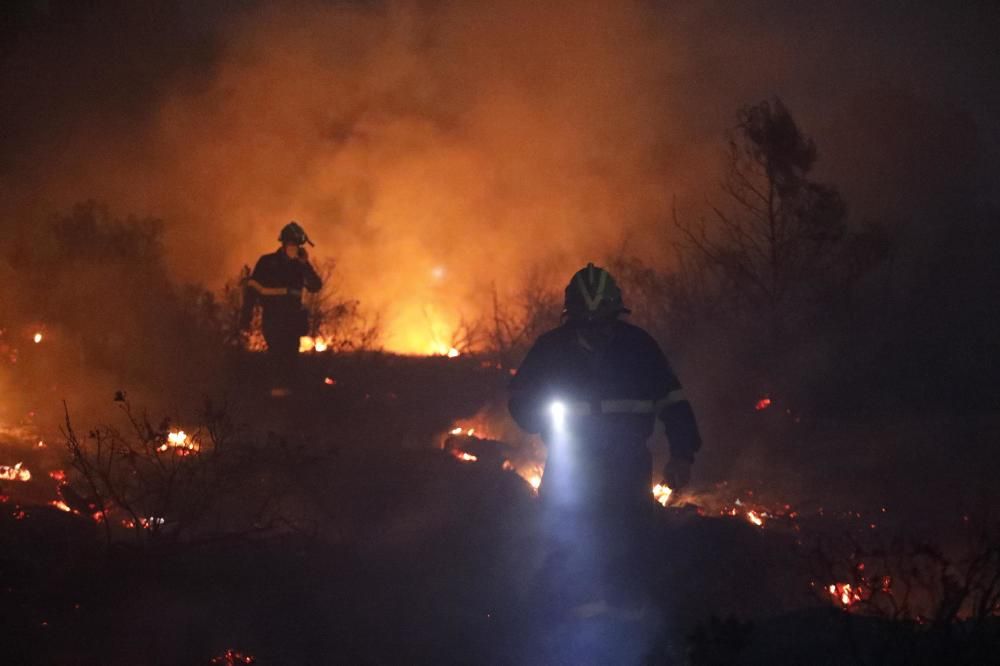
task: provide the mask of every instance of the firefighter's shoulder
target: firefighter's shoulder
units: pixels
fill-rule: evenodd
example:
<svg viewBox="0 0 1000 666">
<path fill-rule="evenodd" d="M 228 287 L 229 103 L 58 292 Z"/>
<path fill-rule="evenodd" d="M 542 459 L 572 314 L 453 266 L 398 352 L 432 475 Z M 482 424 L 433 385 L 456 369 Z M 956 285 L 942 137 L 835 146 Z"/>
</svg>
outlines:
<svg viewBox="0 0 1000 666">
<path fill-rule="evenodd" d="M 615 340 L 622 344 L 634 345 L 642 347 L 654 346 L 658 348 L 658 344 L 649 332 L 637 325 L 619 319 L 615 321 Z"/>
</svg>

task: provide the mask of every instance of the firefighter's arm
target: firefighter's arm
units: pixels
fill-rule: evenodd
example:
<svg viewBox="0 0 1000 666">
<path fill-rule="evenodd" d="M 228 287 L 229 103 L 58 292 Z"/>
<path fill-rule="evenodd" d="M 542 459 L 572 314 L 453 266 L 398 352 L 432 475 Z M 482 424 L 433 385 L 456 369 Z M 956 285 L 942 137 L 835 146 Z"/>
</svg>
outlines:
<svg viewBox="0 0 1000 666">
<path fill-rule="evenodd" d="M 308 291 L 313 293 L 317 292 L 322 288 L 323 284 L 322 280 L 309 261 L 303 261 L 303 276 L 304 280 L 303 284 Z"/>
<path fill-rule="evenodd" d="M 671 459 L 683 460 L 693 462 L 695 454 L 701 447 L 701 439 L 694 413 L 675 374 L 659 346 L 651 340 L 653 348 L 650 354 L 652 361 L 650 368 L 654 374 L 653 381 L 658 388 L 657 393 L 661 396 L 658 403 L 658 417 L 663 423 L 670 447 Z"/>
</svg>

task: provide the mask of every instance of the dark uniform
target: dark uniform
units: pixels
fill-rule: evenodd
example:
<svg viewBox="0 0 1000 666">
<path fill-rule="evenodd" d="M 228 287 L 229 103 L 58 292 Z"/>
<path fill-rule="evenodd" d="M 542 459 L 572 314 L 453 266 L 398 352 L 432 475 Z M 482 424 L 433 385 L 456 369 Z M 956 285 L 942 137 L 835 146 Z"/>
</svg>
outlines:
<svg viewBox="0 0 1000 666">
<path fill-rule="evenodd" d="M 694 415 L 668 362 L 655 340 L 641 328 L 617 319 L 625 310 L 617 285 L 605 270 L 589 265 L 575 276 L 566 290 L 567 322 L 538 338 L 510 383 L 509 411 L 522 430 L 541 434 L 548 452 L 540 492 L 551 550 L 542 577 L 545 597 L 564 607 L 582 607 L 597 600 L 625 594 L 626 603 L 640 603 L 648 583 L 653 528 L 652 457 L 645 443 L 653 433 L 656 417 L 663 421 L 671 450 L 671 465 L 688 469 L 701 442 Z"/>
<path fill-rule="evenodd" d="M 276 252 L 264 255 L 258 261 L 247 283 L 244 307 L 250 310 L 258 301 L 262 306 L 262 328 L 277 378 L 288 380 L 293 372 L 298 354 L 299 338 L 308 332 L 308 315 L 302 304 L 302 293 L 304 289 L 316 293 L 322 286 L 322 280 L 309 263 L 305 261 L 289 258 L 282 247 Z"/>
<path fill-rule="evenodd" d="M 541 491 L 543 496 L 549 493 L 550 479 L 559 477 L 561 467 L 574 468 L 574 491 L 568 494 L 605 505 L 647 503 L 651 500 L 652 461 L 646 442 L 653 432 L 657 415 L 664 423 L 673 458 L 692 460 L 701 443 L 691 406 L 683 396 L 681 386 L 657 343 L 643 329 L 620 320 L 600 323 L 569 322 L 541 336 L 526 357 L 510 385 L 510 413 L 525 431 L 542 434 L 549 450 Z M 549 406 L 558 401 L 566 407 L 565 447 L 554 430 Z"/>
</svg>

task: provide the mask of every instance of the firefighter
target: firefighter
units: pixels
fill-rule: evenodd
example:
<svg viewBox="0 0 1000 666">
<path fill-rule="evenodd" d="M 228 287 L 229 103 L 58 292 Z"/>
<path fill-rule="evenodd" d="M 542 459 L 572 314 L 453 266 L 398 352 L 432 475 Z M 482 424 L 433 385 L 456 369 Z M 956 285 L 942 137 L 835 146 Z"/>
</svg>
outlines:
<svg viewBox="0 0 1000 666">
<path fill-rule="evenodd" d="M 573 276 L 565 290 L 564 322 L 540 337 L 528 353 L 510 384 L 509 411 L 522 430 L 541 434 L 547 449 L 546 466 L 539 494 L 558 543 L 573 554 L 560 565 L 566 585 L 577 588 L 578 607 L 589 613 L 606 602 L 600 590 L 582 591 L 581 579 L 592 579 L 597 587 L 621 583 L 619 570 L 631 567 L 638 577 L 637 551 L 645 548 L 655 506 L 651 493 L 652 457 L 645 443 L 653 433 L 656 417 L 663 422 L 670 447 L 670 458 L 663 471 L 664 482 L 675 491 L 687 485 L 700 438 L 693 412 L 666 357 L 649 333 L 619 318 L 628 313 L 615 280 L 605 269 L 589 264 Z"/>
<path fill-rule="evenodd" d="M 274 385 L 270 393 L 277 398 L 289 395 L 296 368 L 300 336 L 306 335 L 308 328 L 308 315 L 302 303 L 302 289 L 317 293 L 322 286 L 322 281 L 310 262 L 305 244 L 314 245 L 300 225 L 293 220 L 282 228 L 279 238 L 281 245 L 276 252 L 263 255 L 258 261 L 245 286 L 241 324 L 242 331 L 249 328 L 254 307 L 258 302 L 262 307 L 262 326 L 270 360 Z"/>
</svg>

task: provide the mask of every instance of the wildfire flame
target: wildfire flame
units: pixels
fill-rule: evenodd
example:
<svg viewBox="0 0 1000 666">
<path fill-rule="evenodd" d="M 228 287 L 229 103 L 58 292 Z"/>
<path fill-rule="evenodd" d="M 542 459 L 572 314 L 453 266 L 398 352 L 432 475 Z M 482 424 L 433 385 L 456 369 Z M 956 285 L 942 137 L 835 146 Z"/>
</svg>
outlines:
<svg viewBox="0 0 1000 666">
<path fill-rule="evenodd" d="M 31 472 L 22 466 L 22 462 L 18 462 L 13 466 L 0 466 L 0 480 L 19 481 L 26 482 L 31 480 Z"/>
<path fill-rule="evenodd" d="M 757 526 L 762 527 L 764 523 L 764 520 L 760 514 L 753 510 L 749 510 L 746 514 L 748 521 Z"/>
<path fill-rule="evenodd" d="M 861 590 L 853 586 L 849 583 L 835 583 L 828 586 L 827 590 L 831 597 L 841 605 L 846 608 L 862 600 Z"/>
<path fill-rule="evenodd" d="M 320 353 L 326 351 L 329 347 L 329 341 L 322 337 L 301 336 L 299 344 L 299 353 L 305 353 L 313 351 Z"/>
<path fill-rule="evenodd" d="M 191 439 L 185 431 L 180 430 L 178 431 L 171 431 L 167 434 L 166 441 L 156 449 L 160 452 L 165 452 L 174 449 L 178 454 L 185 455 L 196 452 L 201 448 L 195 440 Z"/>
<path fill-rule="evenodd" d="M 41 332 L 36 332 L 33 337 L 33 343 L 38 344 L 43 340 L 43 336 Z"/>
<path fill-rule="evenodd" d="M 655 484 L 652 489 L 652 493 L 655 500 L 663 506 L 666 507 L 673 492 L 671 488 L 664 484 Z"/>
</svg>

